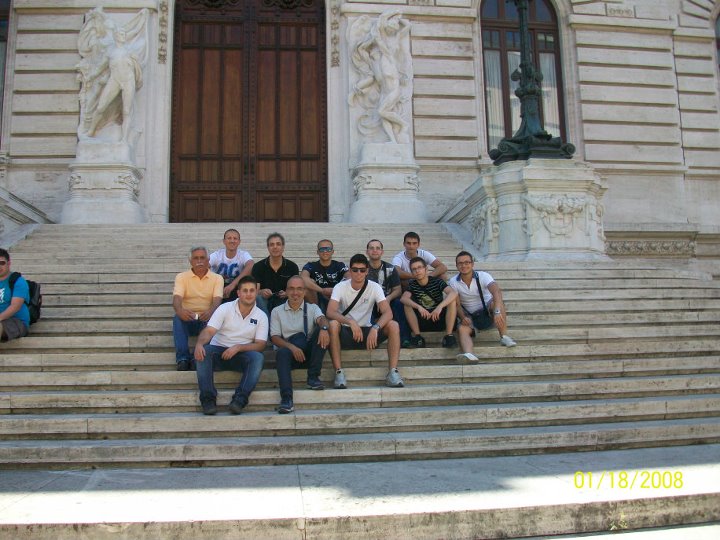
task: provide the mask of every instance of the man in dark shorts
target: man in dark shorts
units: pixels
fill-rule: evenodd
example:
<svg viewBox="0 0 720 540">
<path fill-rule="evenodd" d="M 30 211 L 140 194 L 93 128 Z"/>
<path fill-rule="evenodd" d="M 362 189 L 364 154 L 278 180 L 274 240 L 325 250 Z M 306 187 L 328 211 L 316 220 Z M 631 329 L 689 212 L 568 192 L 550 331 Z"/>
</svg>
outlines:
<svg viewBox="0 0 720 540">
<path fill-rule="evenodd" d="M 10 255 L 7 250 L 0 248 L 0 330 L 2 342 L 24 337 L 28 335 L 30 322 L 30 315 L 27 305 L 29 301 L 29 290 L 28 283 L 22 276 L 18 277 L 12 289 L 10 283 L 11 266 Z"/>
<path fill-rule="evenodd" d="M 379 284 L 367 279 L 369 264 L 367 257 L 362 254 L 355 254 L 350 261 L 350 279 L 343 281 L 334 287 L 327 311 L 327 316 L 330 321 L 330 353 L 335 372 L 334 388 L 347 388 L 346 377 L 341 365 L 341 349 L 359 349 L 374 350 L 383 340 L 388 339 L 387 349 L 389 366 L 389 371 L 386 377 L 386 386 L 401 388 L 404 384 L 397 368 L 400 348 L 399 326 L 393 319 L 391 309 Z M 379 319 L 373 324 L 372 319 L 373 311 L 376 305 L 380 313 Z"/>
<path fill-rule="evenodd" d="M 306 301 L 319 306 L 321 310 L 325 313 L 334 286 L 347 277 L 348 268 L 344 263 L 332 259 L 334 251 L 333 243 L 326 238 L 317 243 L 317 253 L 320 260 L 308 262 L 303 268 L 301 275 L 306 288 Z"/>
<path fill-rule="evenodd" d="M 457 308 L 456 303 L 457 292 L 442 279 L 428 275 L 426 261 L 421 257 L 416 257 L 410 260 L 410 270 L 415 278 L 408 283 L 408 290 L 403 293 L 401 300 L 405 307 L 405 315 L 412 334 L 410 338 L 410 345 L 416 347 L 425 347 L 425 341 L 420 332 L 425 331 L 445 331 L 445 335 L 442 340 L 442 346 L 448 348 L 456 346 L 457 344 L 453 331 L 456 321 Z"/>
</svg>

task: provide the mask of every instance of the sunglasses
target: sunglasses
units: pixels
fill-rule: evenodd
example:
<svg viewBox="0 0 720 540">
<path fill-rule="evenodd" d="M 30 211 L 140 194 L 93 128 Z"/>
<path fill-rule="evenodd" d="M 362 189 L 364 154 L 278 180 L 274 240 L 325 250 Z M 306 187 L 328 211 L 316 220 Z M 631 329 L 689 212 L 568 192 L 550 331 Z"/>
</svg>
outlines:
<svg viewBox="0 0 720 540">
<path fill-rule="evenodd" d="M 351 267 L 350 270 L 355 273 L 364 273 L 368 271 L 367 267 Z"/>
<path fill-rule="evenodd" d="M 333 251 L 333 247 L 319 247 L 317 251 L 320 253 L 324 253 L 331 252 Z"/>
</svg>

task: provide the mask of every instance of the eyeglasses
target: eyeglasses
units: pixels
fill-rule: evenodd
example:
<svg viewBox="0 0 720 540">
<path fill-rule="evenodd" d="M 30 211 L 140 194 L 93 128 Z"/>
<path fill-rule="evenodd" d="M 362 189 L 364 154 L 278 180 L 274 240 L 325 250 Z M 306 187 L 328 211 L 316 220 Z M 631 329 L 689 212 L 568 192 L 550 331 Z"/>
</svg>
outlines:
<svg viewBox="0 0 720 540">
<path fill-rule="evenodd" d="M 473 263 L 473 261 L 457 261 L 456 264 L 458 266 L 472 265 Z"/>
<path fill-rule="evenodd" d="M 331 252 L 333 251 L 333 247 L 320 247 L 316 250 L 320 253 L 324 253 Z"/>
<path fill-rule="evenodd" d="M 355 273 L 364 273 L 368 271 L 367 267 L 351 267 L 350 270 Z"/>
</svg>

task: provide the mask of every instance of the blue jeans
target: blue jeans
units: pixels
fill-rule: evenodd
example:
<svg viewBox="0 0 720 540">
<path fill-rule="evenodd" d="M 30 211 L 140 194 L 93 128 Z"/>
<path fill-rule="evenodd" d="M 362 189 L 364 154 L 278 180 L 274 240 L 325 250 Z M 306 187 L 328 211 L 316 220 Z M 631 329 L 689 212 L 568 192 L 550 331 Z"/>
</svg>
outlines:
<svg viewBox="0 0 720 540">
<path fill-rule="evenodd" d="M 173 335 L 176 357 L 176 364 L 184 360 L 193 363 L 193 359 L 194 355 L 190 352 L 188 345 L 188 340 L 189 336 L 197 336 L 206 326 L 207 322 L 199 320 L 183 321 L 179 316 L 175 315 L 173 319 Z"/>
<path fill-rule="evenodd" d="M 238 386 L 235 390 L 232 400 L 237 401 L 243 406 L 247 404 L 250 395 L 259 380 L 263 368 L 264 358 L 262 353 L 255 351 L 247 351 L 238 353 L 228 360 L 222 360 L 221 355 L 228 348 L 216 345 L 207 344 L 204 346 L 205 352 L 205 359 L 201 362 L 197 362 L 196 370 L 201 403 L 208 401 L 216 401 L 217 393 L 214 383 L 214 372 L 229 370 L 243 373 Z"/>
<path fill-rule="evenodd" d="M 304 351 L 306 359 L 304 363 L 297 362 L 289 348 L 281 348 L 277 350 L 276 357 L 276 369 L 279 383 L 281 398 L 288 397 L 292 399 L 293 394 L 291 373 L 292 369 L 308 369 L 308 379 L 313 378 L 319 378 L 322 366 L 322 362 L 327 349 L 322 348 L 317 342 L 320 328 L 316 326 L 315 330 L 308 340 L 303 332 L 292 335 L 285 340 L 300 348 Z"/>
<path fill-rule="evenodd" d="M 270 319 L 272 310 L 276 307 L 285 303 L 286 299 L 279 298 L 275 293 L 267 299 L 258 294 L 256 300 L 256 304 L 260 309 L 266 313 L 268 320 Z"/>
</svg>

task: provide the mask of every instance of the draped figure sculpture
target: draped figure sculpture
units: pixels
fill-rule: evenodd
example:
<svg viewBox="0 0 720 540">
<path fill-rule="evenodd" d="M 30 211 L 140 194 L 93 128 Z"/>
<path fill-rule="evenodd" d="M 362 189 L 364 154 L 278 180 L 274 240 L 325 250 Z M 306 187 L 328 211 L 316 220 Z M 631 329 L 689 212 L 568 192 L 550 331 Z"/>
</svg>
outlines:
<svg viewBox="0 0 720 540">
<path fill-rule="evenodd" d="M 351 62 L 358 76 L 348 100 L 351 106 L 358 105 L 364 109 L 358 121 L 358 130 L 367 137 L 377 138 L 381 127 L 389 142 L 404 144 L 410 142 L 409 124 L 409 107 L 407 111 L 405 105 L 410 101 L 412 93 L 412 63 L 409 48 L 410 24 L 397 9 L 384 12 L 374 21 L 367 16 L 360 17 L 350 27 L 348 33 L 349 43 L 351 47 Z"/>
<path fill-rule="evenodd" d="M 87 13 L 78 40 L 78 51 L 83 59 L 77 64 L 78 78 L 81 82 L 80 97 L 80 123 L 78 129 L 79 139 L 99 138 L 102 130 L 109 125 L 116 124 L 121 126 L 121 141 L 130 145 L 130 134 L 136 93 L 143 85 L 143 70 L 148 54 L 148 39 L 147 32 L 148 10 L 144 9 L 123 26 L 119 25 L 105 14 L 102 8 L 98 7 Z"/>
</svg>

